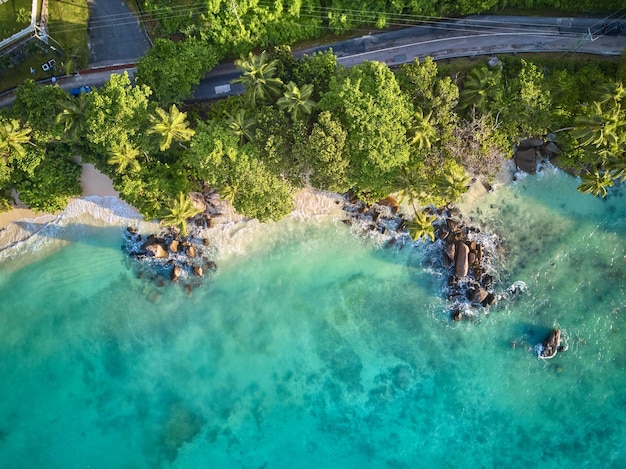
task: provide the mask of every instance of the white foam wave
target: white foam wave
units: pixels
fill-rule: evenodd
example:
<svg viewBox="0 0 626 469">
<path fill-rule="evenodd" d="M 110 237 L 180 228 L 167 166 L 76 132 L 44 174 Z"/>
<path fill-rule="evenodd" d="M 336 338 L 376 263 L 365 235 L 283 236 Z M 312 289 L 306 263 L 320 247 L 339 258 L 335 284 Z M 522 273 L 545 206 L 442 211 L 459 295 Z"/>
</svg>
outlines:
<svg viewBox="0 0 626 469">
<path fill-rule="evenodd" d="M 84 198 L 73 199 L 62 212 L 57 215 L 46 215 L 30 219 L 24 219 L 13 222 L 0 234 L 0 260 L 12 259 L 22 254 L 41 250 L 40 255 L 53 250 L 67 243 L 69 238 L 61 235 L 63 231 L 69 229 L 70 226 L 85 225 L 97 226 L 150 225 L 142 220 L 141 215 L 132 207 L 117 197 L 109 196 L 105 197 L 92 196 Z"/>
</svg>

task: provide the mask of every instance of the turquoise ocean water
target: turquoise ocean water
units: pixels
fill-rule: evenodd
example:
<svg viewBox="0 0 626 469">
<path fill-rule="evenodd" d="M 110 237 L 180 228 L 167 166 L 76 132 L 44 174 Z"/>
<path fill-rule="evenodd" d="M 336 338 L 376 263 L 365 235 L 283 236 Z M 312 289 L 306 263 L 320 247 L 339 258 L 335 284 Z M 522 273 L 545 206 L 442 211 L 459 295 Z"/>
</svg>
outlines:
<svg viewBox="0 0 626 469">
<path fill-rule="evenodd" d="M 576 180 L 549 168 L 539 175 L 527 177 L 467 205 L 465 217 L 496 233 L 502 241 L 495 260 L 500 272 L 496 290 L 503 297 L 489 312 L 458 323 L 451 322 L 442 289 L 446 279 L 433 259 L 433 246 L 383 250 L 339 222 L 282 222 L 266 228 L 241 252 L 218 257 L 219 272 L 190 296 L 177 286 L 158 287 L 135 277 L 121 246 L 121 229 L 72 222 L 2 252 L 0 268 L 0 468 L 132 468 L 165 467 L 186 468 L 529 467 L 532 463 L 568 467 L 626 467 L 626 190 L 617 188 L 606 201 L 576 193 Z M 541 361 L 530 349 L 555 325 L 563 329 L 567 350 L 551 360 Z M 505 291 L 516 280 L 528 286 L 522 294 L 511 297 Z"/>
</svg>

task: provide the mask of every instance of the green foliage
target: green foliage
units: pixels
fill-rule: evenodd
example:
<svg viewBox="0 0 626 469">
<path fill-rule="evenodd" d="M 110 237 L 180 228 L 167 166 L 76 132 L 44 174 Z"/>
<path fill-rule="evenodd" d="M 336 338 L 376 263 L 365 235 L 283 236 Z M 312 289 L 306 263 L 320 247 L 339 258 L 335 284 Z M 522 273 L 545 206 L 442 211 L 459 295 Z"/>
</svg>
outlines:
<svg viewBox="0 0 626 469">
<path fill-rule="evenodd" d="M 63 144 L 54 144 L 46 150 L 45 155 L 41 155 L 40 163 L 30 174 L 21 172 L 19 176 L 14 178 L 16 188 L 20 194 L 20 200 L 35 211 L 54 212 L 64 209 L 71 197 L 81 196 L 82 190 L 80 183 L 81 167 L 70 160 L 71 148 Z"/>
<path fill-rule="evenodd" d="M 128 75 L 125 71 L 124 74 L 112 74 L 110 78 L 102 88 L 93 91 L 87 95 L 88 105 L 85 113 L 87 138 L 89 142 L 99 147 L 102 154 L 106 155 L 112 149 L 127 142 L 139 145 L 145 141 L 145 130 L 151 108 L 148 99 L 151 93 L 150 89 L 144 85 L 132 87 Z"/>
<path fill-rule="evenodd" d="M 500 68 L 489 68 L 485 66 L 474 68 L 463 81 L 463 88 L 460 94 L 459 107 L 464 109 L 473 107 L 483 113 L 497 111 L 497 107 L 501 100 L 503 91 L 502 74 Z"/>
<path fill-rule="evenodd" d="M 37 85 L 32 80 L 28 80 L 22 85 L 18 87 L 15 93 L 15 100 L 11 111 L 16 118 L 28 123 L 33 130 L 33 140 L 38 142 L 59 139 L 63 132 L 63 127 L 55 122 L 55 116 L 62 111 L 62 107 L 60 103 L 65 99 L 67 95 L 60 87 L 56 86 Z"/>
<path fill-rule="evenodd" d="M 159 146 L 159 151 L 165 151 L 170 147 L 173 141 L 182 142 L 186 142 L 190 140 L 195 133 L 193 129 L 188 128 L 189 122 L 186 120 L 187 114 L 179 111 L 175 104 L 172 104 L 169 113 L 160 108 L 155 109 L 155 114 L 148 115 L 148 119 L 151 125 L 150 130 L 149 128 L 147 134 L 155 134 L 160 137 Z"/>
<path fill-rule="evenodd" d="M 113 148 L 110 156 L 108 160 L 108 164 L 116 166 L 115 172 L 122 174 L 128 171 L 135 172 L 140 171 L 141 167 L 137 159 L 141 154 L 140 150 L 128 142 L 124 142 L 124 143 Z"/>
<path fill-rule="evenodd" d="M 301 161 L 305 171 L 309 173 L 309 182 L 313 187 L 323 190 L 342 193 L 347 191 L 352 185 L 348 176 L 348 170 L 349 160 L 346 150 L 347 132 L 339 121 L 334 120 L 330 112 L 326 111 L 320 113 L 309 137 L 296 143 L 293 149 L 297 160 Z"/>
<path fill-rule="evenodd" d="M 157 101 L 163 105 L 167 105 L 171 103 L 180 103 L 185 99 L 191 97 L 195 88 L 203 77 L 209 71 L 218 63 L 219 57 L 216 51 L 206 42 L 191 38 L 183 41 L 176 42 L 164 39 L 155 40 L 154 45 L 140 61 L 137 67 L 136 81 L 140 85 L 146 85 L 152 90 Z"/>
<path fill-rule="evenodd" d="M 452 160 L 448 160 L 441 174 L 435 179 L 436 194 L 448 203 L 455 203 L 469 189 L 470 179 L 464 168 Z"/>
<path fill-rule="evenodd" d="M 238 109 L 234 114 L 227 119 L 228 131 L 240 139 L 240 144 L 253 140 L 257 124 L 256 118 L 248 117 L 245 109 Z"/>
<path fill-rule="evenodd" d="M 306 130 L 305 124 L 299 121 L 293 122 L 282 112 L 274 107 L 265 107 L 257 109 L 255 116 L 257 126 L 254 141 L 255 150 L 268 170 L 288 180 L 293 186 L 300 186 L 304 184 L 302 176 L 303 172 L 302 162 L 297 159 L 298 155 L 292 151 L 295 143 L 305 138 Z"/>
<path fill-rule="evenodd" d="M 284 93 L 277 101 L 276 104 L 279 108 L 289 113 L 293 121 L 295 121 L 303 119 L 307 117 L 314 111 L 317 106 L 315 102 L 311 98 L 313 91 L 313 85 L 309 84 L 306 84 L 299 87 L 292 81 L 286 85 Z"/>
<path fill-rule="evenodd" d="M 276 75 L 278 62 L 275 60 L 270 60 L 265 50 L 259 55 L 249 54 L 247 58 L 241 58 L 235 61 L 235 65 L 242 72 L 242 76 L 234 80 L 233 83 L 241 83 L 245 89 L 245 94 L 251 107 L 255 107 L 258 101 L 262 103 L 280 95 L 283 83 Z"/>
<path fill-rule="evenodd" d="M 347 148 L 350 160 L 349 177 L 354 183 L 356 192 L 367 201 L 376 201 L 389 193 L 395 172 L 409 161 L 409 147 L 405 131 L 410 124 L 412 107 L 400 90 L 394 75 L 385 65 L 377 62 L 366 62 L 348 70 L 345 75 L 334 79 L 329 92 L 325 94 L 319 104 L 321 110 L 330 112 L 344 127 L 348 133 Z"/>
<path fill-rule="evenodd" d="M 427 214 L 423 211 L 416 211 L 412 220 L 407 225 L 411 238 L 415 241 L 421 240 L 424 241 L 428 238 L 433 242 L 435 238 L 435 231 L 432 223 L 436 220 L 436 216 Z"/>
<path fill-rule="evenodd" d="M 84 137 L 85 127 L 85 113 L 88 105 L 86 94 L 81 93 L 78 97 L 68 96 L 60 102 L 62 109 L 57 115 L 55 119 L 55 122 L 62 125 L 65 135 L 72 141 L 77 141 Z"/>
<path fill-rule="evenodd" d="M 236 159 L 228 161 L 230 169 L 226 178 L 219 187 L 228 188 L 231 192 L 230 198 L 235 209 L 241 214 L 258 219 L 262 222 L 270 220 L 279 220 L 291 212 L 294 206 L 291 189 L 281 178 L 268 171 L 264 164 L 253 154 L 243 150 L 238 153 Z"/>
<path fill-rule="evenodd" d="M 608 188 L 613 186 L 613 179 L 609 172 L 600 172 L 596 171 L 583 173 L 581 176 L 581 183 L 578 187 L 579 192 L 588 193 L 597 196 L 606 197 Z"/>
<path fill-rule="evenodd" d="M 182 192 L 180 192 L 178 198 L 172 201 L 169 206 L 167 212 L 161 220 L 161 224 L 168 226 L 175 226 L 179 227 L 181 235 L 184 237 L 188 237 L 187 228 L 187 220 L 201 212 L 201 210 L 195 206 L 189 197 Z"/>
<path fill-rule="evenodd" d="M 282 178 L 270 171 L 251 145 L 239 147 L 238 138 L 230 133 L 223 125 L 215 121 L 209 121 L 198 126 L 196 135 L 192 142 L 190 149 L 184 156 L 184 165 L 198 180 L 218 189 L 219 194 L 225 199 L 230 201 L 237 211 L 246 216 L 257 218 L 262 221 L 278 220 L 293 210 L 293 202 L 290 188 Z"/>
</svg>

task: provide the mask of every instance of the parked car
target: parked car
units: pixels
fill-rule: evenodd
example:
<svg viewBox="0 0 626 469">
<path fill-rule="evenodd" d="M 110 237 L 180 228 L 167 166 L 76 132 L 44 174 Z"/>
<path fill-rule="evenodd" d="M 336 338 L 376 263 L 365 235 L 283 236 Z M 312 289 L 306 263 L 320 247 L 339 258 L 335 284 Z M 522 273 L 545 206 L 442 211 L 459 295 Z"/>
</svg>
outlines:
<svg viewBox="0 0 626 469">
<path fill-rule="evenodd" d="M 69 93 L 73 96 L 78 96 L 83 93 L 89 93 L 93 90 L 88 86 L 80 86 L 82 87 L 78 87 L 70 89 Z"/>
</svg>

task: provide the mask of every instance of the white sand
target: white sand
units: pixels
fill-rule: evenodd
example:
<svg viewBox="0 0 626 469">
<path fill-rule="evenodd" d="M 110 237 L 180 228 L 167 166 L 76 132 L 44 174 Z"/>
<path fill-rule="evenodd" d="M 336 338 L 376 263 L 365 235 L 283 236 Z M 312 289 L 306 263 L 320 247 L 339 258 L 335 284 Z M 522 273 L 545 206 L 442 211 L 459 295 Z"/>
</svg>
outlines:
<svg viewBox="0 0 626 469">
<path fill-rule="evenodd" d="M 113 187 L 112 181 L 105 175 L 97 170 L 92 164 L 84 163 L 82 165 L 83 169 L 80 180 L 83 191 L 83 197 L 94 196 L 119 196 L 119 194 Z M 18 202 L 14 209 L 0 213 L 0 230 L 7 227 L 12 222 L 25 219 L 30 220 L 44 216 L 46 220 L 50 219 L 50 215 L 58 215 L 41 212 L 36 213 L 20 202 L 18 197 Z"/>
</svg>

